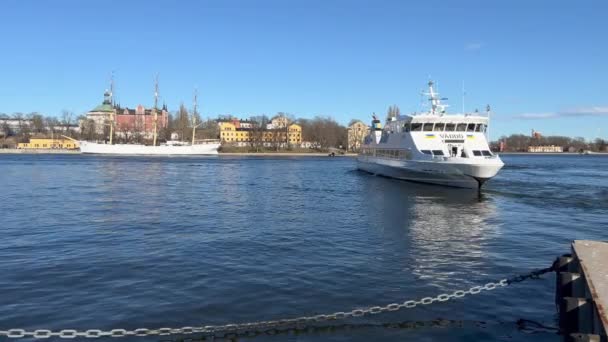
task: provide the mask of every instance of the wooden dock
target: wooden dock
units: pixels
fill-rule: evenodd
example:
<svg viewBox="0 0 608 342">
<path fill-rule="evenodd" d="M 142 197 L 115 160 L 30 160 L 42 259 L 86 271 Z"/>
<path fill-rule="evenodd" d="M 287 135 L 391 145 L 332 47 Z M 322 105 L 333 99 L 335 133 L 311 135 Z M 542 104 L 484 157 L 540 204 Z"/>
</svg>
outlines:
<svg viewBox="0 0 608 342">
<path fill-rule="evenodd" d="M 572 253 L 559 258 L 556 262 L 556 302 L 559 312 L 559 321 L 560 329 L 567 339 L 573 341 L 607 341 L 608 323 L 608 243 L 595 241 L 581 240 L 575 240 L 572 245 Z"/>
</svg>

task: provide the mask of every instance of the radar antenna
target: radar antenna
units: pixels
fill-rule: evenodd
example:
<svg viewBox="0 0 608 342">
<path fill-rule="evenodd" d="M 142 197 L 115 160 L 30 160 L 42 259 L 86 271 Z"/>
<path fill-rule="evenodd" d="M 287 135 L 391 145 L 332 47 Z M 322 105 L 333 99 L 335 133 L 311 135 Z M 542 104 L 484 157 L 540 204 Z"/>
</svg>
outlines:
<svg viewBox="0 0 608 342">
<path fill-rule="evenodd" d="M 448 106 L 441 103 L 442 100 L 447 100 L 447 98 L 440 98 L 438 92 L 435 92 L 435 91 L 433 87 L 434 83 L 432 80 L 428 82 L 429 90 L 429 92 L 424 94 L 425 95 L 429 96 L 429 99 L 428 99 L 431 103 L 431 114 L 444 114 L 446 109 Z"/>
</svg>

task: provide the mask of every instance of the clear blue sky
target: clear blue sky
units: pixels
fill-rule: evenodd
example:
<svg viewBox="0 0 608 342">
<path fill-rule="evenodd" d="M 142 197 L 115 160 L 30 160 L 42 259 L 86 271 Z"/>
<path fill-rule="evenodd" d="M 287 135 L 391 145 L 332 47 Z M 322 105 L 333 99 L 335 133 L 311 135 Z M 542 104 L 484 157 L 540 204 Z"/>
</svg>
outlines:
<svg viewBox="0 0 608 342">
<path fill-rule="evenodd" d="M 372 111 L 384 115 L 389 104 L 397 104 L 404 113 L 420 109 L 420 93 L 430 76 L 437 81 L 442 95 L 450 99 L 451 111 L 460 111 L 462 81 L 466 82 L 466 109 L 483 108 L 488 102 L 493 109 L 492 135 L 529 132 L 533 128 L 547 134 L 559 134 L 591 138 L 608 136 L 608 1 L 358 1 L 354 0 L 256 1 L 116 1 L 59 1 L 3 0 L 0 12 L 2 47 L 0 54 L 0 113 L 37 111 L 47 115 L 59 115 L 64 108 L 80 115 L 100 103 L 112 69 L 115 73 L 117 99 L 124 106 L 151 105 L 154 74 L 159 73 L 162 100 L 174 111 L 182 101 L 190 108 L 194 86 L 199 88 L 199 103 L 203 117 L 230 114 L 245 117 L 282 111 L 301 117 L 328 115 L 345 124 L 353 117 L 367 122 Z"/>
</svg>

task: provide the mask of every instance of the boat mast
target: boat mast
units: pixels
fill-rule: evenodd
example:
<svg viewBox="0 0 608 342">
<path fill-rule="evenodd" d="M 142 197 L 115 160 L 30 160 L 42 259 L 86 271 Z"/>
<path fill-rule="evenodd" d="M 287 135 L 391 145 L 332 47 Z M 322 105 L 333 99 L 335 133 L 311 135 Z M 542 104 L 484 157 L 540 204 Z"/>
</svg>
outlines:
<svg viewBox="0 0 608 342">
<path fill-rule="evenodd" d="M 110 131 L 109 144 L 112 145 L 113 143 L 114 126 L 114 122 L 116 114 L 116 108 L 114 104 L 113 98 L 114 86 L 113 71 L 111 75 L 110 94 L 110 103 L 112 107 L 112 111 L 110 115 Z"/>
<path fill-rule="evenodd" d="M 157 73 L 155 80 L 154 102 L 154 107 L 153 112 L 154 110 L 153 129 L 153 146 L 156 146 L 157 142 L 157 126 L 158 116 L 157 112 L 158 102 L 158 75 Z"/>
<path fill-rule="evenodd" d="M 488 119 L 488 123 L 486 126 L 486 139 L 489 145 L 490 141 L 490 128 L 489 130 L 490 124 L 490 113 L 491 109 L 489 103 L 486 107 L 486 112 Z"/>
<path fill-rule="evenodd" d="M 438 113 L 443 115 L 445 113 L 445 109 L 449 106 L 441 103 L 442 100 L 447 100 L 447 98 L 440 98 L 438 92 L 437 94 L 433 88 L 434 82 L 430 80 L 428 84 L 429 88 L 429 92 L 425 95 L 429 95 L 429 101 L 431 101 L 431 114 L 436 114 Z"/>
<path fill-rule="evenodd" d="M 192 124 L 193 128 L 192 135 L 192 140 L 191 145 L 193 146 L 195 142 L 195 135 L 197 124 L 196 118 L 197 112 L 197 90 L 195 87 L 194 98 L 193 110 L 192 119 Z"/>
</svg>

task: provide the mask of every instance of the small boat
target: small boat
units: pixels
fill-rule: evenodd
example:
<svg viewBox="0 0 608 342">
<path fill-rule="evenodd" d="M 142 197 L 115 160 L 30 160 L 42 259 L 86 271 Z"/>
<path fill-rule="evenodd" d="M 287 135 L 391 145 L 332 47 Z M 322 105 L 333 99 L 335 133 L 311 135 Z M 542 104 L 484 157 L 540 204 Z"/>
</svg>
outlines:
<svg viewBox="0 0 608 342">
<path fill-rule="evenodd" d="M 486 135 L 489 122 L 489 105 L 484 116 L 477 113 L 446 114 L 446 107 L 433 88 L 433 81 L 428 83 L 429 89 L 428 95 L 431 106 L 430 110 L 421 114 L 403 115 L 389 118 L 383 128 L 380 121 L 374 115 L 369 135 L 365 139 L 357 159 L 357 168 L 370 173 L 403 180 L 464 188 L 480 189 L 484 183 L 496 175 L 504 165 L 499 156 L 490 151 Z"/>
</svg>

